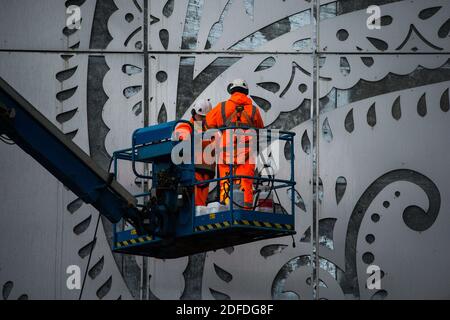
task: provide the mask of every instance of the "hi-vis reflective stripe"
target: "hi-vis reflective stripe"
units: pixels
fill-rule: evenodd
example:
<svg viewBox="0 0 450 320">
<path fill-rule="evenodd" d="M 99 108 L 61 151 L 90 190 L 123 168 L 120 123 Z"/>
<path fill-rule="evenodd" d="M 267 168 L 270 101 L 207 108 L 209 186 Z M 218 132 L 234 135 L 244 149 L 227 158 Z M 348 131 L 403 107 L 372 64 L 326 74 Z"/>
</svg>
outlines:
<svg viewBox="0 0 450 320">
<path fill-rule="evenodd" d="M 152 240 L 154 239 L 150 236 L 144 236 L 142 237 L 136 238 L 124 241 L 118 242 L 116 243 L 116 247 L 118 248 L 125 247 L 130 245 L 141 244 Z"/>
<path fill-rule="evenodd" d="M 237 220 L 233 223 L 236 225 L 242 225 L 253 226 L 271 228 L 279 229 L 284 230 L 292 230 L 294 229 L 292 225 L 288 224 L 282 224 L 266 222 L 261 221 L 247 220 Z"/>
<path fill-rule="evenodd" d="M 226 221 L 224 221 L 226 222 L 209 224 L 201 226 L 197 226 L 195 229 L 196 232 L 200 231 L 213 230 L 225 228 L 230 226 L 230 223 Z"/>
<path fill-rule="evenodd" d="M 282 224 L 265 222 L 248 220 L 235 220 L 233 224 L 236 225 L 252 226 L 269 228 L 285 230 L 292 230 L 294 229 L 292 225 L 288 224 Z M 230 222 L 224 221 L 226 222 L 210 224 L 196 227 L 195 230 L 196 232 L 201 231 L 215 230 L 230 226 Z"/>
</svg>

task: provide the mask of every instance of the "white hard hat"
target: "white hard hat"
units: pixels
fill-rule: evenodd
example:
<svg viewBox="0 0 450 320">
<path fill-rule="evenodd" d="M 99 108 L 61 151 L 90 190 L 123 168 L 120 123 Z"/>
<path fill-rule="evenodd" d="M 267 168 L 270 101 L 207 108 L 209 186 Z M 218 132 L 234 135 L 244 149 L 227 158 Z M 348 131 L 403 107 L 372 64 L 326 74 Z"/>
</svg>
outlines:
<svg viewBox="0 0 450 320">
<path fill-rule="evenodd" d="M 227 90 L 230 94 L 232 92 L 230 91 L 236 88 L 241 88 L 248 91 L 248 85 L 246 81 L 242 79 L 235 79 L 228 85 Z"/>
<path fill-rule="evenodd" d="M 201 100 L 194 104 L 193 109 L 194 111 L 195 109 L 196 114 L 198 114 L 202 116 L 206 116 L 207 113 L 212 110 L 212 105 L 209 100 Z"/>
</svg>

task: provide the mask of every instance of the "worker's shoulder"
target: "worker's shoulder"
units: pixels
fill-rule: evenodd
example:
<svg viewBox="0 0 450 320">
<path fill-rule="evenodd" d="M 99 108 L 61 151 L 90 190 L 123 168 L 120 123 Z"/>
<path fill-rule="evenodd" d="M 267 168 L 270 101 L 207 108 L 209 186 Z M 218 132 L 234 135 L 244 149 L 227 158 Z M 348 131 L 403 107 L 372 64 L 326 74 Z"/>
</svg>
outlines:
<svg viewBox="0 0 450 320">
<path fill-rule="evenodd" d="M 187 122 L 182 122 L 178 123 L 175 129 L 176 130 L 190 130 L 192 129 L 191 124 L 193 124 L 193 121 L 189 121 L 189 123 Z"/>
</svg>

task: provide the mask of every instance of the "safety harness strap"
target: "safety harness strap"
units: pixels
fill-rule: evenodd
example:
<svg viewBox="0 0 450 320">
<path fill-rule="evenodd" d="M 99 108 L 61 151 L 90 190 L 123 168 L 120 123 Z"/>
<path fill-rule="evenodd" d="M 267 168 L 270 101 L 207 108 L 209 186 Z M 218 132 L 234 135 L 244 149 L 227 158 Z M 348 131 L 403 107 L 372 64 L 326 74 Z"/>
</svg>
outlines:
<svg viewBox="0 0 450 320">
<path fill-rule="evenodd" d="M 222 101 L 221 104 L 221 108 L 222 122 L 222 126 L 224 126 L 227 119 L 226 118 L 225 109 L 226 101 Z"/>
<path fill-rule="evenodd" d="M 238 105 L 233 112 L 229 117 L 226 117 L 226 101 L 222 101 L 224 102 L 221 102 L 221 110 L 223 125 L 227 127 L 231 126 L 231 125 L 235 126 L 239 126 L 242 124 L 239 120 L 235 122 L 232 122 L 232 119 L 239 114 L 243 116 L 250 127 L 254 127 L 254 119 L 256 112 L 256 108 L 253 104 L 252 107 L 252 116 L 250 117 L 242 105 Z"/>
</svg>

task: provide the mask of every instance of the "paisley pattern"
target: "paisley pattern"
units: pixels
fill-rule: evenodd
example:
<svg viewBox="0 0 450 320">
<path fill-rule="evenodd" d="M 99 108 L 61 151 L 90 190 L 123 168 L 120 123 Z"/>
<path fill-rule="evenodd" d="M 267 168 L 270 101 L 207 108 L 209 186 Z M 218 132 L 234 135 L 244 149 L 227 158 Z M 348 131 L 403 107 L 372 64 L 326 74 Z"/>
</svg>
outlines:
<svg viewBox="0 0 450 320">
<path fill-rule="evenodd" d="M 50 50 L 43 66 L 35 66 L 40 73 L 51 72 L 42 88 L 53 93 L 52 104 L 41 103 L 42 110 L 64 133 L 106 168 L 113 151 L 129 146 L 131 133 L 138 127 L 188 117 L 191 106 L 200 99 L 208 98 L 217 103 L 227 98 L 226 85 L 233 78 L 245 78 L 249 84 L 251 98 L 261 109 L 266 127 L 295 131 L 295 172 L 296 236 L 267 240 L 173 260 L 146 259 L 113 255 L 108 244 L 112 226 L 100 220 L 98 238 L 92 238 L 99 215 L 60 185 L 53 199 L 65 213 L 56 241 L 71 245 L 59 247 L 54 264 L 74 263 L 85 266 L 92 248 L 92 257 L 82 299 L 97 299 L 344 299 L 448 298 L 447 273 L 450 262 L 447 257 L 450 194 L 448 167 L 450 157 L 445 138 L 449 136 L 450 42 L 449 2 L 444 0 L 422 1 L 418 0 L 384 1 L 380 8 L 381 29 L 367 29 L 368 14 L 362 1 L 320 0 L 319 38 L 315 32 L 313 0 L 132 0 L 72 1 L 40 0 L 44 5 L 64 8 L 79 4 L 83 17 L 81 30 L 68 31 L 61 16 L 55 36 L 40 43 L 7 38 L 0 48 L 13 51 L 19 49 Z M 38 293 L 13 277 L 15 266 L 1 256 L 0 282 L 3 286 L 3 298 L 40 298 Z M 140 192 L 145 183 L 135 179 L 128 167 L 121 165 L 119 181 L 134 194 Z M 367 289 L 367 267 L 374 264 L 381 268 L 381 289 Z M 281 145 L 279 178 L 288 177 L 289 146 Z M 7 66 L 0 61 L 0 73 L 27 88 Z M 288 206 L 290 193 L 284 191 L 278 194 L 282 206 Z M 26 92 L 28 99 L 39 101 L 39 91 Z M 42 12 L 37 14 L 37 23 L 45 24 L 48 17 Z M 31 51 L 20 59 L 31 61 L 39 54 Z M 310 118 L 317 102 L 321 111 L 318 117 Z M 3 61 L 16 62 L 5 54 L 1 53 Z M 59 295 L 66 298 L 78 298 L 74 293 Z M 317 183 L 317 195 L 313 193 L 313 183 Z M 16 24 L 20 35 L 24 27 Z"/>
</svg>

